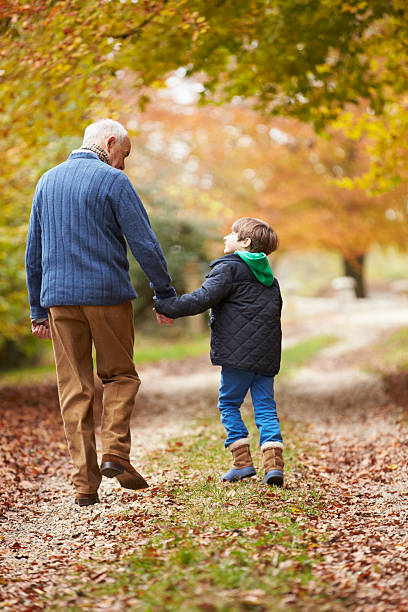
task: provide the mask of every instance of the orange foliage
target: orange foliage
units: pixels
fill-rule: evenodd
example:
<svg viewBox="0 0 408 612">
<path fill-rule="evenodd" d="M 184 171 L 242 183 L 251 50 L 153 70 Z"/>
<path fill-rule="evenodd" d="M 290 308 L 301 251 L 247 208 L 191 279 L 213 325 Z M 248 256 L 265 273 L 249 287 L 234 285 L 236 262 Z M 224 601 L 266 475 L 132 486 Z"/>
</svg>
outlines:
<svg viewBox="0 0 408 612">
<path fill-rule="evenodd" d="M 405 185 L 384 195 L 371 196 L 359 189 L 347 189 L 336 184 L 337 179 L 362 173 L 368 166 L 364 143 L 349 140 L 334 130 L 325 138 L 317 136 L 311 126 L 288 118 L 264 119 L 242 104 L 197 109 L 177 103 L 169 104 L 169 94 L 161 92 L 143 114 L 132 115 L 131 119 L 138 124 L 136 164 L 131 171 L 136 184 L 150 183 L 161 188 L 176 199 L 181 208 L 199 215 L 217 218 L 225 227 L 238 216 L 252 215 L 267 219 L 279 233 L 282 249 L 304 250 L 320 248 L 338 250 L 345 259 L 352 260 L 363 254 L 374 244 L 405 246 L 408 239 Z"/>
</svg>

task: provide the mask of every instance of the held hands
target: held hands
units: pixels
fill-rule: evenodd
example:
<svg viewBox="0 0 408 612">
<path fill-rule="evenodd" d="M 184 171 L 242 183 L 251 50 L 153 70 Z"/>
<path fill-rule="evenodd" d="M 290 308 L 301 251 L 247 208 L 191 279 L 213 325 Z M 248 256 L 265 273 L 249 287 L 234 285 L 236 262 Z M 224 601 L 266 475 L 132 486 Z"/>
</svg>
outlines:
<svg viewBox="0 0 408 612">
<path fill-rule="evenodd" d="M 174 319 L 169 318 L 162 314 L 157 313 L 157 312 L 154 307 L 153 309 L 158 323 L 160 325 L 164 324 L 168 326 L 173 325 L 174 321 Z"/>
<path fill-rule="evenodd" d="M 32 323 L 32 332 L 34 336 L 40 339 L 51 339 L 51 335 L 50 331 L 49 322 L 50 321 L 46 320 L 40 323 L 37 323 L 35 319 Z"/>
</svg>

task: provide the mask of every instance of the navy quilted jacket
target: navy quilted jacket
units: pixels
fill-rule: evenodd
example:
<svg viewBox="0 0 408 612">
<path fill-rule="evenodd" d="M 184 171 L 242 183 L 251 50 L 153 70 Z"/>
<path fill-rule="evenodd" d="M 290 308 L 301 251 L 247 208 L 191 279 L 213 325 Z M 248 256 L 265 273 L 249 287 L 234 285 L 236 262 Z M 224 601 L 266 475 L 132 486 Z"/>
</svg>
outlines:
<svg viewBox="0 0 408 612">
<path fill-rule="evenodd" d="M 211 360 L 214 365 L 226 365 L 268 376 L 274 376 L 279 372 L 281 353 L 281 317 L 282 301 L 279 285 L 276 278 L 271 286 L 267 287 L 257 280 L 249 267 L 238 254 L 228 254 L 210 263 L 211 270 L 201 288 L 192 293 L 173 298 L 156 300 L 155 305 L 157 312 L 172 318 L 197 314 L 211 308 L 210 324 L 211 328 Z"/>
</svg>

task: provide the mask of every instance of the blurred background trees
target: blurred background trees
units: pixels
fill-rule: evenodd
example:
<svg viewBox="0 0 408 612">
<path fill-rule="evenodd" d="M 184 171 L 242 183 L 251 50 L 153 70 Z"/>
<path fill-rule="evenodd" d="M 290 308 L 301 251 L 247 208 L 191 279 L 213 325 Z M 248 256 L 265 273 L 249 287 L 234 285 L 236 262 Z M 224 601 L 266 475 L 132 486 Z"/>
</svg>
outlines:
<svg viewBox="0 0 408 612">
<path fill-rule="evenodd" d="M 405 251 L 407 240 L 407 70 L 408 6 L 401 0 L 346 1 L 340 0 L 230 0 L 213 2 L 206 0 L 86 0 L 0 0 L 0 148 L 2 156 L 0 183 L 0 352 L 5 360 L 32 350 L 28 324 L 28 310 L 23 263 L 26 230 L 34 185 L 43 171 L 64 160 L 72 149 L 80 145 L 84 126 L 99 116 L 120 118 L 131 131 L 133 147 L 129 174 L 150 213 L 153 226 L 163 246 L 178 290 L 186 290 L 185 264 L 193 260 L 199 265 L 223 251 L 211 237 L 222 234 L 237 216 L 252 214 L 269 220 L 280 234 L 282 250 L 306 252 L 310 249 L 340 253 L 346 274 L 355 277 L 358 296 L 364 296 L 363 262 L 373 245 L 394 246 Z M 142 299 L 134 307 L 147 310 L 151 294 L 135 264 L 131 273 Z"/>
<path fill-rule="evenodd" d="M 135 183 L 142 186 L 146 176 L 159 177 L 155 188 L 178 197 L 185 212 L 197 209 L 211 218 L 217 218 L 227 226 L 238 216 L 250 214 L 266 219 L 279 231 L 282 252 L 319 250 L 323 252 L 336 251 L 343 261 L 343 273 L 356 279 L 356 296 L 365 297 L 364 262 L 367 254 L 374 245 L 393 246 L 404 250 L 408 240 L 407 203 L 404 184 L 385 193 L 372 193 L 355 186 L 351 189 L 344 184 L 344 177 L 354 178 L 367 170 L 369 161 L 364 143 L 360 140 L 351 140 L 337 129 L 330 129 L 324 137 L 317 135 L 311 125 L 287 118 L 264 118 L 243 103 L 195 109 L 193 113 L 185 115 L 180 105 L 170 103 L 182 81 L 172 77 L 173 88 L 157 96 L 145 112 L 131 115 L 138 129 L 138 147 L 130 166 L 130 173 Z"/>
</svg>

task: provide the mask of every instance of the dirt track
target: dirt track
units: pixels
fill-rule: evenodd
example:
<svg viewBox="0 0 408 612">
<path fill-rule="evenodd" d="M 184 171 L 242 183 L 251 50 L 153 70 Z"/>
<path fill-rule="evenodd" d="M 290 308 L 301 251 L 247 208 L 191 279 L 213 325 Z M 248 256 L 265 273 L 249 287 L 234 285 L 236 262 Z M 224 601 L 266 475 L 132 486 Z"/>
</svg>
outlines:
<svg viewBox="0 0 408 612">
<path fill-rule="evenodd" d="M 391 400 L 381 379 L 360 370 L 364 352 L 384 331 L 408 324 L 408 309 L 396 308 L 391 317 L 360 311 L 328 314 L 288 326 L 287 335 L 291 342 L 308 335 L 343 332 L 341 342 L 325 350 L 306 368 L 298 371 L 295 377 L 278 384 L 277 396 L 281 418 L 298 420 L 306 427 L 308 442 L 317 446 L 318 452 L 305 461 L 304 477 L 312 479 L 316 475 L 325 480 L 328 492 L 327 509 L 317 528 L 328 538 L 326 560 L 315 568 L 316 576 L 332 576 L 333 598 L 353 595 L 353 610 L 408 610 L 408 588 L 406 568 L 408 563 L 408 495 L 406 406 Z M 119 526 L 111 521 L 101 537 L 95 537 L 83 521 L 83 512 L 95 517 L 96 523 L 138 503 L 130 494 L 121 492 L 113 482 L 104 480 L 101 492 L 104 505 L 81 510 L 73 506 L 67 458 L 54 388 L 33 390 L 2 390 L 1 414 L 4 426 L 26 438 L 35 448 L 25 447 L 23 457 L 17 458 L 12 434 L 3 448 L 4 503 L 1 518 L 2 580 L 6 601 L 0 608 L 11 610 L 35 610 L 35 594 L 51 593 L 55 582 L 66 570 L 67 557 L 79 559 L 97 553 L 108 558 L 115 548 Z M 147 450 L 165 445 L 168 439 L 177 435 L 191 435 L 190 425 L 201 411 L 215 410 L 219 373 L 206 358 L 141 370 L 143 382 L 133 421 L 133 459 L 143 471 Z M 29 409 L 16 414 L 16 406 L 23 405 Z M 161 481 L 158 475 L 151 480 L 152 485 Z"/>
</svg>

